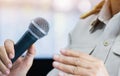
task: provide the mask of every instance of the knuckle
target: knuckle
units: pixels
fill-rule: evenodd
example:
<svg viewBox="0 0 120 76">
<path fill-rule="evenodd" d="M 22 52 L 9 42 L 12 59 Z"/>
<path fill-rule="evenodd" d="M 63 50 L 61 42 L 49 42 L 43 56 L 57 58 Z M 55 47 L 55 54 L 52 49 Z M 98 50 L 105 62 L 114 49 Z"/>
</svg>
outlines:
<svg viewBox="0 0 120 76">
<path fill-rule="evenodd" d="M 12 40 L 8 39 L 7 38 L 4 42 L 5 45 L 10 43 L 14 43 Z"/>
<path fill-rule="evenodd" d="M 31 67 L 32 63 L 26 63 L 26 67 Z"/>
<path fill-rule="evenodd" d="M 23 64 L 24 63 L 26 67 L 31 67 L 33 62 L 31 61 L 27 61 L 23 62 L 22 60 L 18 63 Z"/>
<path fill-rule="evenodd" d="M 75 67 L 71 70 L 72 74 L 77 74 L 77 73 L 79 70 L 79 68 L 77 67 Z"/>
<path fill-rule="evenodd" d="M 72 74 L 76 74 L 75 73 L 76 68 L 72 68 L 74 69 L 71 69 Z"/>
<path fill-rule="evenodd" d="M 80 60 L 77 58 L 73 58 L 74 64 L 77 65 L 78 65 Z"/>
<path fill-rule="evenodd" d="M 4 42 L 5 45 L 9 42 L 11 41 L 8 39 L 7 38 Z"/>
</svg>

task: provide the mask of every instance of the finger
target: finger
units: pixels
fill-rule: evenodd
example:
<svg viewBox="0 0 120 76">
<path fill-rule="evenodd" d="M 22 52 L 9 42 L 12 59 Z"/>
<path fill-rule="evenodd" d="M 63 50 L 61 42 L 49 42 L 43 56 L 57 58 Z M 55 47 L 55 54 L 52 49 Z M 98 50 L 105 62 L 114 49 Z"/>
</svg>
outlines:
<svg viewBox="0 0 120 76">
<path fill-rule="evenodd" d="M 87 75 L 88 70 L 84 68 L 74 66 L 70 65 L 63 64 L 58 62 L 53 62 L 53 67 L 58 69 L 64 72 L 75 75 L 81 75 L 85 76 L 83 75 L 87 76 L 88 74 Z"/>
<path fill-rule="evenodd" d="M 60 71 L 58 74 L 58 76 L 81 76 L 79 75 L 74 75 L 63 72 Z"/>
<path fill-rule="evenodd" d="M 0 48 L 0 55 L 1 63 L 3 63 L 7 68 L 11 68 L 12 67 L 12 63 L 10 59 L 8 57 L 5 49 L 2 45 Z"/>
<path fill-rule="evenodd" d="M 35 54 L 35 46 L 33 44 L 28 50 L 28 51 L 24 59 L 25 64 L 29 67 L 32 65 Z"/>
<path fill-rule="evenodd" d="M 14 58 L 14 42 L 11 40 L 7 39 L 6 41 L 5 39 L 4 45 L 7 53 L 10 59 Z"/>
<path fill-rule="evenodd" d="M 88 61 L 84 60 L 80 58 L 75 57 L 71 57 L 60 55 L 55 55 L 53 59 L 61 63 L 67 64 L 70 65 L 82 67 L 87 69 L 91 69 L 92 67 L 93 61 L 92 63 Z"/>
<path fill-rule="evenodd" d="M 66 50 L 62 50 L 60 51 L 62 55 L 70 56 L 74 57 L 78 57 L 82 58 L 86 60 L 93 61 L 91 62 L 98 60 L 97 58 L 96 60 L 96 58 L 89 55 L 81 52 L 79 51 Z"/>
<path fill-rule="evenodd" d="M 14 62 L 13 66 L 16 66 L 16 67 L 12 67 L 12 70 L 14 70 L 20 68 L 20 69 L 23 68 L 23 70 L 25 70 L 27 72 L 30 68 L 33 62 L 34 56 L 35 55 L 35 47 L 33 45 L 28 49 L 28 51 L 27 51 L 26 55 L 24 57 L 22 56 L 18 58 L 16 61 Z M 23 64 L 25 64 L 23 65 Z M 17 66 L 16 65 L 17 65 Z M 21 66 L 21 67 L 20 67 Z"/>
<path fill-rule="evenodd" d="M 10 72 L 10 70 L 3 64 L 1 60 L 0 61 L 0 68 L 1 74 L 3 74 L 8 75 Z"/>
<path fill-rule="evenodd" d="M 34 58 L 35 54 L 35 46 L 33 44 L 28 50 L 26 56 L 25 55 L 25 60 L 32 60 Z"/>
</svg>

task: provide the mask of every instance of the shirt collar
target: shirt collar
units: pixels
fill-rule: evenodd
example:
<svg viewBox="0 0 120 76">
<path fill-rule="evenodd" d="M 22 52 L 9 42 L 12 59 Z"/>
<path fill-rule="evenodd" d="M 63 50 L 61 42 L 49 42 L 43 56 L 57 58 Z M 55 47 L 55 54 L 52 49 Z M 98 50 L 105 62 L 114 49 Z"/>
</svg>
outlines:
<svg viewBox="0 0 120 76">
<path fill-rule="evenodd" d="M 105 24 L 109 23 L 108 22 L 112 17 L 111 11 L 109 5 L 110 7 L 109 1 L 106 1 L 101 10 L 95 18 L 91 24 L 93 26 L 91 26 L 89 31 L 92 32 L 93 32 L 97 24 L 99 24 L 101 22 Z"/>
<path fill-rule="evenodd" d="M 99 20 L 104 23 L 107 24 L 107 23 L 112 17 L 111 11 L 110 8 L 110 4 L 108 0 L 107 3 L 106 1 L 102 8 L 99 14 L 98 15 L 98 20 Z"/>
</svg>

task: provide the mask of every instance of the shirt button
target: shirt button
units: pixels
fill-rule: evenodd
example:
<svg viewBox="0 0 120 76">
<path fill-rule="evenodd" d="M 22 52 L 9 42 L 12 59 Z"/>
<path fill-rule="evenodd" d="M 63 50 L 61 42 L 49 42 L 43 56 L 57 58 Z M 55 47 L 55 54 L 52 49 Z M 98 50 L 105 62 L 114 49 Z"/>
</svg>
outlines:
<svg viewBox="0 0 120 76">
<path fill-rule="evenodd" d="M 104 46 L 108 46 L 109 44 L 109 42 L 108 41 L 104 41 L 103 45 L 104 43 Z"/>
</svg>

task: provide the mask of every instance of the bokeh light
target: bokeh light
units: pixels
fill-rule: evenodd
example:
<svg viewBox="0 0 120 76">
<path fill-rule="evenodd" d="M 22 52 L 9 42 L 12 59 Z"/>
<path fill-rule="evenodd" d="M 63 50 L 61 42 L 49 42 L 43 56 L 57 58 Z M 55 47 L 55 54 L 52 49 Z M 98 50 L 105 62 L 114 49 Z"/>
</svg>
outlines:
<svg viewBox="0 0 120 76">
<path fill-rule="evenodd" d="M 72 0 L 53 0 L 53 8 L 58 11 L 71 11 L 74 7 L 74 2 L 76 1 Z"/>
<path fill-rule="evenodd" d="M 30 22 L 30 20 L 35 18 L 36 17 L 42 17 L 46 19 L 49 22 L 50 26 L 50 31 L 48 35 L 42 39 L 39 40 L 36 44 L 36 50 L 37 50 L 36 54 L 36 58 L 51 58 L 54 53 L 58 53 L 60 49 L 65 47 L 67 44 L 68 38 L 68 34 L 75 26 L 77 21 L 78 21 L 81 14 L 88 11 L 92 8 L 91 6 L 93 5 L 94 1 L 101 1 L 99 0 L 0 0 L 0 45 L 3 45 L 5 39 L 12 39 L 13 41 L 17 41 L 22 35 L 25 31 Z"/>
<path fill-rule="evenodd" d="M 91 10 L 92 6 L 89 0 L 80 0 L 78 4 L 78 8 L 81 13 L 84 13 L 90 10 Z"/>
</svg>

